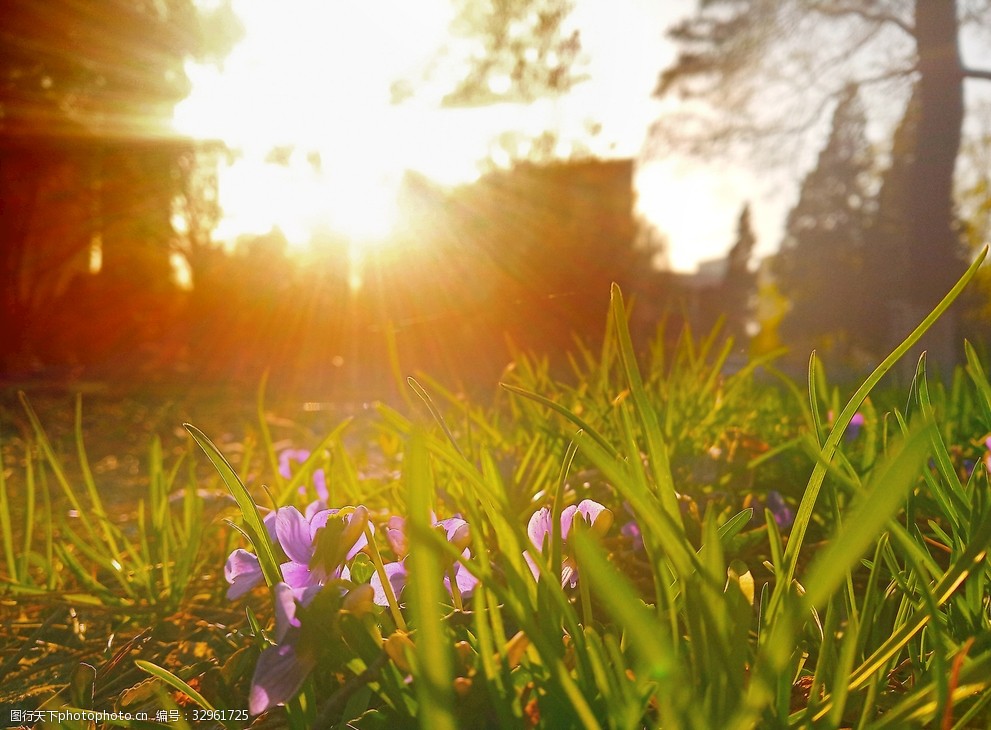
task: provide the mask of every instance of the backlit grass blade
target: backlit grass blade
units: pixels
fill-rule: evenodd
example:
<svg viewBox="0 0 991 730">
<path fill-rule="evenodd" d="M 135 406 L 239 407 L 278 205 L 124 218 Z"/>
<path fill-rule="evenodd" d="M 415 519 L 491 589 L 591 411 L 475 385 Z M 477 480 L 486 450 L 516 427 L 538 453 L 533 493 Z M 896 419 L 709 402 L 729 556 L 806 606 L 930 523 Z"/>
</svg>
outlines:
<svg viewBox="0 0 991 730">
<path fill-rule="evenodd" d="M 28 582 L 29 559 L 31 555 L 36 521 L 36 505 L 37 501 L 35 475 L 35 462 L 30 453 L 26 454 L 25 469 L 26 504 L 24 526 L 23 547 L 19 562 L 18 574 L 23 582 Z M 52 521 L 52 516 L 49 512 L 43 515 L 44 522 L 50 525 Z M 46 565 L 51 567 L 51 562 L 47 561 Z"/>
<path fill-rule="evenodd" d="M 661 703 L 670 702 L 670 695 L 678 687 L 680 672 L 676 652 L 668 644 L 659 630 L 655 614 L 648 609 L 628 580 L 613 567 L 587 530 L 579 530 L 575 535 L 575 550 L 582 569 L 581 580 L 589 581 L 593 592 L 606 610 L 627 633 L 627 643 L 633 652 L 640 660 L 641 681 L 657 682 L 660 689 Z"/>
<path fill-rule="evenodd" d="M 942 500 L 948 504 L 947 515 L 959 529 L 964 514 L 968 511 L 966 495 L 939 430 L 934 428 L 931 432 L 933 459 L 946 488 L 935 479 L 933 481 L 944 496 Z M 929 392 L 928 384 L 925 372 L 925 353 L 920 359 L 916 377 L 919 403 L 923 417 L 930 422 L 935 422 L 935 415 Z"/>
<path fill-rule="evenodd" d="M 5 562 L 9 579 L 16 582 L 21 582 L 14 552 L 12 524 L 7 488 L 6 475 L 6 468 L 3 457 L 3 443 L 0 441 L 0 536 L 4 550 Z"/>
<path fill-rule="evenodd" d="M 741 511 L 722 524 L 718 529 L 718 537 L 722 543 L 727 544 L 731 540 L 749 523 L 753 516 L 754 508 L 748 508 Z"/>
<path fill-rule="evenodd" d="M 844 519 L 840 531 L 818 555 L 804 580 L 807 602 L 812 606 L 822 605 L 845 578 L 847 572 L 858 563 L 883 530 L 885 525 L 903 503 L 908 490 L 916 483 L 929 452 L 931 433 L 934 427 L 927 425 L 911 434 L 898 452 L 878 470 L 867 492 Z"/>
<path fill-rule="evenodd" d="M 110 521 L 104 509 L 99 492 L 92 475 L 86 450 L 84 445 L 82 423 L 82 396 L 77 394 L 75 405 L 74 431 L 80 468 L 84 483 L 95 515 L 99 521 L 111 555 L 115 556 L 120 554 Z"/>
<path fill-rule="evenodd" d="M 622 497 L 629 502 L 640 524 L 648 549 L 655 544 L 661 548 L 662 554 L 670 560 L 679 576 L 684 577 L 690 574 L 697 564 L 695 555 L 684 534 L 684 526 L 673 521 L 649 491 L 642 475 L 637 479 L 636 470 L 642 468 L 614 458 L 599 447 L 595 441 L 580 434 L 575 438 L 581 452 L 602 472 L 606 480 L 614 486 Z M 653 561 L 655 572 L 659 573 L 664 561 L 658 554 Z"/>
<path fill-rule="evenodd" d="M 408 377 L 407 382 L 424 404 L 433 418 L 440 426 L 444 433 L 455 449 L 462 457 L 466 458 L 461 448 L 447 424 L 441 413 L 427 391 L 412 377 Z"/>
<path fill-rule="evenodd" d="M 417 372 L 416 377 L 418 382 L 422 381 L 421 385 L 429 386 L 431 391 L 435 393 L 452 407 L 464 410 L 467 418 L 473 426 L 486 434 L 493 444 L 500 445 L 505 444 L 505 436 L 494 423 L 485 417 L 485 412 L 478 408 L 471 408 L 468 401 L 465 401 L 463 397 L 445 387 L 436 379 L 425 373 Z"/>
<path fill-rule="evenodd" d="M 820 368 L 819 362 L 816 356 L 816 352 L 813 350 L 810 356 L 808 371 L 808 388 L 810 411 L 812 417 L 813 427 L 813 434 L 818 448 L 822 449 L 822 435 L 824 431 L 819 406 L 819 395 L 818 372 Z"/>
<path fill-rule="evenodd" d="M 930 684 L 910 694 L 884 713 L 872 728 L 903 728 L 938 717 L 937 713 L 941 706 L 936 686 Z M 991 689 L 991 654 L 986 653 L 982 656 L 961 663 L 956 686 L 948 699 L 952 704 L 977 698 L 982 700 Z M 953 719 L 952 714 L 945 717 L 944 727 L 950 728 L 949 721 Z"/>
<path fill-rule="evenodd" d="M 991 545 L 991 513 L 987 513 L 972 534 L 972 541 L 963 552 L 954 560 L 932 591 L 932 598 L 936 606 L 943 605 L 970 574 L 974 568 L 982 565 L 987 555 L 988 545 Z M 930 612 L 920 610 L 894 634 L 879 647 L 851 674 L 850 691 L 855 691 L 865 685 L 884 664 L 897 653 L 933 618 Z"/>
<path fill-rule="evenodd" d="M 268 534 L 257 508 L 250 494 L 229 463 L 213 442 L 195 426 L 187 423 L 184 426 L 215 467 L 234 498 L 242 514 L 245 530 L 254 548 L 267 584 L 271 586 L 281 581 L 281 575 Z"/>
<path fill-rule="evenodd" d="M 532 400 L 552 410 L 562 416 L 591 437 L 607 452 L 616 457 L 618 453 L 613 445 L 584 420 L 570 410 L 556 402 L 546 397 L 506 383 L 500 383 L 501 387 L 512 393 Z"/>
<path fill-rule="evenodd" d="M 139 669 L 163 682 L 186 695 L 204 710 L 215 711 L 214 707 L 205 697 L 183 680 L 171 672 L 157 665 L 145 660 L 137 659 L 134 663 Z"/>
<path fill-rule="evenodd" d="M 89 517 L 90 511 L 84 508 L 70 483 L 60 462 L 53 449 L 39 418 L 24 393 L 20 392 L 18 396 L 32 426 L 39 448 L 44 456 L 67 500 L 94 543 L 100 543 L 99 537 Z"/>
<path fill-rule="evenodd" d="M 414 668 L 415 687 L 420 703 L 419 720 L 421 727 L 440 730 L 453 729 L 457 726 L 452 713 L 454 676 L 449 639 L 445 631 L 441 609 L 444 571 L 437 556 L 424 542 L 425 533 L 433 529 L 431 516 L 433 488 L 427 449 L 421 435 L 414 431 L 409 443 L 405 465 L 405 478 L 409 494 L 410 548 L 409 557 L 411 580 L 410 603 L 416 626 L 416 664 Z"/>
<path fill-rule="evenodd" d="M 968 340 L 964 343 L 967 362 L 966 371 L 977 388 L 981 398 L 978 399 L 986 423 L 991 423 L 991 384 L 988 380 L 982 365 L 973 346 Z"/>
<path fill-rule="evenodd" d="M 799 555 L 826 472 L 826 464 L 830 463 L 844 432 L 861 404 L 885 374 L 910 350 L 957 298 L 977 272 L 989 252 L 986 245 L 972 264 L 935 308 L 930 313 L 875 369 L 851 397 L 836 418 L 834 426 L 822 447 L 822 459 L 814 468 L 796 514 L 783 559 L 783 566 L 769 604 L 769 614 L 773 619 L 781 608 L 788 592 L 797 567 Z"/>
<path fill-rule="evenodd" d="M 650 468 L 661 503 L 670 521 L 677 525 L 683 525 L 682 518 L 671 474 L 669 460 L 656 412 L 649 402 L 637 362 L 629 330 L 627 316 L 619 286 L 614 283 L 611 288 L 611 302 L 610 306 L 622 364 L 635 408 L 643 430 Z"/>
</svg>

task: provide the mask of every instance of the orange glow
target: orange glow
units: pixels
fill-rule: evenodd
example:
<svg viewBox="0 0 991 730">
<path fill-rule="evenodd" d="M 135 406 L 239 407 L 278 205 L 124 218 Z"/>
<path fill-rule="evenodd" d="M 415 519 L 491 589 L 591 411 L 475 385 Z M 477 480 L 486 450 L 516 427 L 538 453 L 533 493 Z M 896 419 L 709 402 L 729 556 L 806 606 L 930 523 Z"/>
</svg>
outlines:
<svg viewBox="0 0 991 730">
<path fill-rule="evenodd" d="M 225 214 L 216 236 L 229 242 L 244 234 L 264 234 L 277 227 L 293 247 L 304 248 L 316 230 L 329 229 L 346 236 L 357 259 L 389 238 L 396 224 L 396 196 L 403 169 L 414 166 L 417 147 L 408 138 L 426 130 L 422 115 L 405 108 L 401 112 L 389 103 L 390 84 L 426 60 L 449 25 L 451 8 L 446 2 L 401 3 L 390 0 L 344 5 L 316 0 L 301 0 L 285 5 L 256 0 L 243 0 L 235 5 L 247 34 L 220 69 L 191 65 L 188 70 L 195 92 L 175 110 L 176 128 L 193 136 L 221 138 L 241 153 L 232 165 L 220 171 L 220 202 Z M 465 178 L 463 149 L 452 143 L 447 159 L 432 161 L 441 176 L 461 183 Z M 288 150 L 285 156 L 273 162 L 269 152 L 278 145 Z"/>
<path fill-rule="evenodd" d="M 575 3 L 571 18 L 581 34 L 588 79 L 564 95 L 527 104 L 504 104 L 471 108 L 442 108 L 441 100 L 464 76 L 467 58 L 478 45 L 448 34 L 454 6 L 447 0 L 372 0 L 345 4 L 314 0 L 236 0 L 234 7 L 245 27 L 245 36 L 220 67 L 188 65 L 193 93 L 175 109 L 175 128 L 194 137 L 222 139 L 241 154 L 221 175 L 220 196 L 225 215 L 215 236 L 230 243 L 242 234 L 264 234 L 278 227 L 292 246 L 303 250 L 315 231 L 329 228 L 348 237 L 353 255 L 360 257 L 396 238 L 396 192 L 404 171 L 412 169 L 447 187 L 474 182 L 485 164 L 502 168 L 530 154 L 528 140 L 549 132 L 559 140 L 554 153 L 565 159 L 578 150 L 608 159 L 639 156 L 648 128 L 660 113 L 650 94 L 673 49 L 662 41 L 662 29 L 690 10 L 691 0 L 651 4 L 628 0 L 605 4 L 584 0 Z M 667 160 L 638 174 L 638 207 L 669 239 L 669 260 L 676 270 L 691 270 L 698 261 L 723 256 L 733 240 L 736 216 L 745 196 L 755 195 L 753 180 L 722 170 L 672 170 Z M 393 105 L 390 91 L 396 82 L 409 82 L 413 96 Z M 505 132 L 521 133 L 515 151 L 493 142 Z M 763 211 L 765 190 L 756 191 L 756 217 L 771 220 L 775 211 Z M 267 159 L 273 147 L 293 148 L 283 165 Z M 489 84 L 499 87 L 506 80 L 496 77 Z M 593 121 L 602 131 L 590 136 Z"/>
</svg>

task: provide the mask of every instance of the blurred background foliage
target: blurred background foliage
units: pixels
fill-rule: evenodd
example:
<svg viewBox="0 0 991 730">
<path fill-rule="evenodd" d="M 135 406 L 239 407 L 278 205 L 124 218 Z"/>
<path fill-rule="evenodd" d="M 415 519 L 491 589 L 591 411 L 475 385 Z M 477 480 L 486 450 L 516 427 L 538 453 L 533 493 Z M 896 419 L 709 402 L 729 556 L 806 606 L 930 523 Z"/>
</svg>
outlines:
<svg viewBox="0 0 991 730">
<path fill-rule="evenodd" d="M 355 261 L 343 234 L 318 230 L 305 254 L 292 250 L 279 230 L 224 245 L 213 236 L 220 217 L 216 169 L 235 152 L 218 142 L 177 137 L 169 128 L 173 108 L 190 90 L 185 64 L 190 58 L 220 63 L 242 32 L 229 2 L 199 6 L 189 1 L 84 3 L 2 0 L 0 39 L 0 307 L 5 326 L 0 375 L 13 383 L 41 379 L 255 383 L 270 368 L 273 386 L 347 399 L 389 390 L 399 374 L 422 369 L 461 386 L 491 385 L 516 349 L 544 352 L 561 368 L 574 338 L 596 342 L 603 334 L 610 282 L 617 281 L 634 301 L 632 330 L 640 344 L 652 337 L 659 321 L 674 341 L 686 326 L 701 333 L 718 326 L 737 343 L 728 367 L 786 345 L 799 365 L 813 346 L 856 368 L 881 356 L 932 303 L 989 233 L 989 127 L 961 142 L 963 80 L 990 76 L 961 62 L 958 39 L 967 28 L 987 29 L 991 3 L 861 2 L 709 2 L 669 33 L 682 53 L 661 75 L 657 94 L 687 99 L 686 111 L 708 109 L 706 125 L 659 120 L 654 138 L 658 149 L 688 148 L 710 158 L 740 147 L 756 150 L 805 139 L 818 118 L 830 126 L 816 163 L 801 182 L 777 255 L 757 262 L 750 206 L 742 200 L 736 241 L 726 241 L 727 256 L 688 277 L 661 268 L 666 241 L 635 217 L 634 160 L 604 160 L 578 154 L 555 161 L 552 138 L 535 141 L 533 156 L 453 190 L 408 172 L 401 191 L 402 227 L 394 242 Z M 581 38 L 564 22 L 573 7 L 565 2 L 525 0 L 486 4 L 459 2 L 452 32 L 475 40 L 480 53 L 444 103 L 464 107 L 558 94 L 581 82 Z M 986 342 L 989 282 L 985 276 L 937 339 L 930 341 L 932 368 L 959 360 L 961 335 Z M 867 107 L 894 86 L 911 92 L 886 154 L 869 140 Z M 783 81 L 819 80 L 801 101 L 805 116 L 775 117 L 765 103 Z M 825 39 L 843 29 L 845 47 L 805 53 L 786 28 L 802 28 Z M 886 65 L 840 63 L 842 54 L 884 59 Z M 418 81 L 401 78 L 391 92 L 401 100 Z M 789 73 L 772 75 L 775 58 Z"/>
</svg>

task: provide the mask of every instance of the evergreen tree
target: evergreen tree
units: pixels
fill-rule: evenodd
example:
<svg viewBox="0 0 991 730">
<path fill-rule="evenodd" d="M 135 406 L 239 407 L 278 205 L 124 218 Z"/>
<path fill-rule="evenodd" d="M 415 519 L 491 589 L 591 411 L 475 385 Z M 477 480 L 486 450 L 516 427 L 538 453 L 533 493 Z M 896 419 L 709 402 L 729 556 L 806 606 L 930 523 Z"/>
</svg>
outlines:
<svg viewBox="0 0 991 730">
<path fill-rule="evenodd" d="M 865 132 L 866 118 L 855 87 L 848 87 L 835 109 L 829 138 L 818 159 L 817 166 L 804 178 L 798 202 L 787 218 L 785 235 L 774 270 L 782 293 L 791 303 L 782 325 L 784 339 L 799 346 L 834 347 L 846 353 L 850 345 L 870 345 L 872 333 L 864 328 L 869 319 L 863 315 L 862 283 L 865 271 L 865 241 L 871 218 L 872 198 L 869 188 L 872 168 L 872 155 Z"/>
<path fill-rule="evenodd" d="M 744 205 L 738 220 L 737 237 L 727 256 L 727 266 L 722 285 L 722 305 L 726 314 L 727 332 L 739 341 L 747 337 L 747 325 L 751 318 L 756 289 L 756 273 L 750 270 L 750 261 L 757 240 L 752 227 L 749 203 Z"/>
<path fill-rule="evenodd" d="M 818 123 L 829 101 L 840 99 L 847 81 L 857 82 L 873 108 L 885 107 L 915 84 L 916 104 L 909 173 L 902 181 L 907 202 L 904 212 L 906 233 L 894 254 L 904 272 L 889 310 L 901 337 L 925 316 L 963 270 L 953 202 L 954 170 L 963 132 L 965 80 L 991 80 L 991 69 L 974 67 L 962 58 L 962 32 L 983 32 L 991 21 L 991 0 L 699 0 L 696 14 L 668 31 L 681 49 L 677 60 L 661 74 L 657 92 L 703 103 L 690 107 L 685 118 L 655 125 L 655 145 L 673 144 L 711 157 L 714 151 L 747 147 L 764 152 L 762 162 L 785 159 Z M 926 338 L 930 361 L 950 367 L 959 356 L 954 317 L 946 316 Z"/>
</svg>

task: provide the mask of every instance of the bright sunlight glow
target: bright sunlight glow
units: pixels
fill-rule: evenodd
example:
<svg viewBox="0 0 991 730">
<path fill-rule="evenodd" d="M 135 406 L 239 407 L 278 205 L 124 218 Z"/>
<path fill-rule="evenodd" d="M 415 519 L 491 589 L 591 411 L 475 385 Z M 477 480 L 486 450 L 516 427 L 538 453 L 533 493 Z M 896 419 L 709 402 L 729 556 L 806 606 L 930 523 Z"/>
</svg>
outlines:
<svg viewBox="0 0 991 730">
<path fill-rule="evenodd" d="M 391 83 L 428 59 L 426 54 L 437 46 L 449 23 L 449 8 L 445 2 L 404 3 L 393 0 L 343 4 L 312 0 L 272 3 L 265 0 L 238 0 L 234 5 L 247 33 L 220 69 L 191 65 L 188 70 L 195 91 L 176 109 L 175 124 L 180 131 L 199 137 L 221 139 L 240 152 L 237 160 L 220 172 L 220 202 L 225 214 L 217 236 L 228 241 L 242 234 L 261 234 L 278 227 L 292 246 L 305 246 L 315 228 L 328 227 L 349 237 L 353 247 L 376 246 L 390 234 L 395 224 L 396 194 L 403 170 L 415 162 L 396 132 L 413 133 L 424 123 L 406 110 L 402 119 L 388 98 Z M 465 179 L 453 145 L 450 159 L 433 162 L 447 178 Z M 282 146 L 286 155 L 273 161 L 271 149 Z"/>
<path fill-rule="evenodd" d="M 261 235 L 278 228 L 293 248 L 304 249 L 315 231 L 329 229 L 348 238 L 354 269 L 361 270 L 361 258 L 390 239 L 398 224 L 397 195 L 405 170 L 414 170 L 445 186 L 476 181 L 483 161 L 505 167 L 512 161 L 507 151 L 493 142 L 502 132 L 515 131 L 534 138 L 549 130 L 559 139 L 557 154 L 566 158 L 576 146 L 603 157 L 637 157 L 658 108 L 649 95 L 672 49 L 663 43 L 662 30 L 692 4 L 683 2 L 648 4 L 633 0 L 605 4 L 586 0 L 577 2 L 570 18 L 580 30 L 589 79 L 564 96 L 523 105 L 504 104 L 478 108 L 442 109 L 439 102 L 465 73 L 465 59 L 473 50 L 472 41 L 454 39 L 448 34 L 454 6 L 449 0 L 366 0 L 358 4 L 319 0 L 233 0 L 246 34 L 219 68 L 189 64 L 193 93 L 175 109 L 176 130 L 195 137 L 222 140 L 238 152 L 232 163 L 219 171 L 219 195 L 224 215 L 215 237 L 232 244 L 240 235 Z M 685 172 L 650 164 L 639 182 L 639 211 L 658 224 L 671 241 L 669 259 L 676 269 L 689 270 L 696 261 L 723 255 L 733 240 L 733 225 L 742 200 L 713 200 L 713 191 Z M 415 95 L 396 106 L 389 97 L 393 83 L 410 80 Z M 699 236 L 699 221 L 718 222 L 720 230 Z M 589 123 L 601 125 L 601 133 L 589 137 Z M 524 140 L 515 153 L 525 158 L 528 146 Z"/>
</svg>

